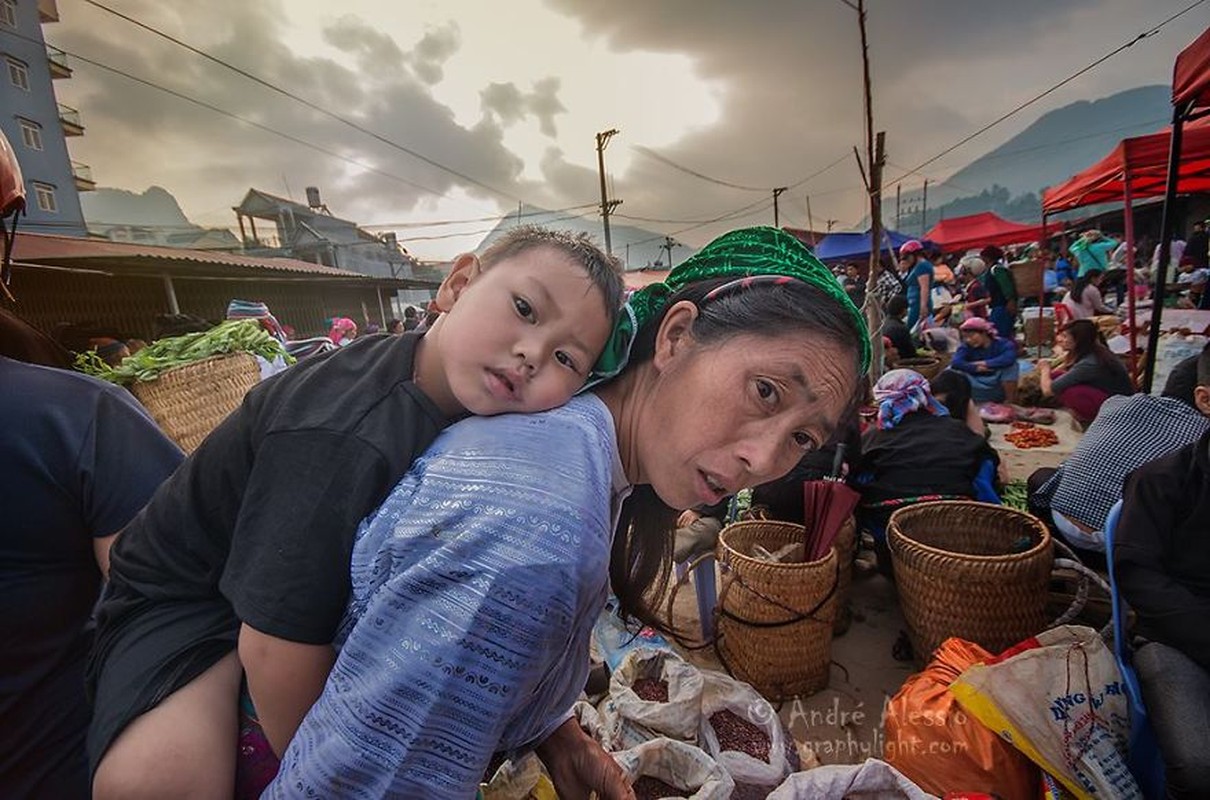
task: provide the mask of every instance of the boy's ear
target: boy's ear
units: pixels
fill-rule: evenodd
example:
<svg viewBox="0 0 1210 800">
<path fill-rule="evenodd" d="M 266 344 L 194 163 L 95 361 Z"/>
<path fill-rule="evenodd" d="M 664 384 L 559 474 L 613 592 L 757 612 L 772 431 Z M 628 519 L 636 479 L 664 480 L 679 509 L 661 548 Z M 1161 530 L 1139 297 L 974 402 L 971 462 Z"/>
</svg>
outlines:
<svg viewBox="0 0 1210 800">
<path fill-rule="evenodd" d="M 443 313 L 448 312 L 462 293 L 482 272 L 482 266 L 477 256 L 472 253 L 464 253 L 455 259 L 450 272 L 442 282 L 437 292 L 435 300 L 438 309 Z"/>
<path fill-rule="evenodd" d="M 1200 385 L 1195 388 L 1194 398 L 1198 409 L 1203 415 L 1210 417 L 1210 385 Z"/>
</svg>

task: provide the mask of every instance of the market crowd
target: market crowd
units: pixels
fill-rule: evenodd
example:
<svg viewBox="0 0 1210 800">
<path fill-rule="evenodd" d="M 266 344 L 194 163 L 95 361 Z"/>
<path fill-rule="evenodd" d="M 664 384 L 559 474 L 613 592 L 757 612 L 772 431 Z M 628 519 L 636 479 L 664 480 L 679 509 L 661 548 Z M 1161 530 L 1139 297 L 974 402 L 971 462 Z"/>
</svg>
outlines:
<svg viewBox="0 0 1210 800">
<path fill-rule="evenodd" d="M 1165 266 L 1131 259 L 1114 236 L 1088 230 L 1069 241 L 943 255 L 921 241 L 907 241 L 871 286 L 860 264 L 829 269 L 792 235 L 772 227 L 730 231 L 672 270 L 665 281 L 626 295 L 617 262 L 584 236 L 522 227 L 479 254 L 459 256 L 428 309 L 408 308 L 384 328 L 335 317 L 326 336 L 297 340 L 263 303 L 233 300 L 226 317 L 256 324 L 282 346 L 238 408 L 186 457 L 125 389 L 72 371 L 72 352 L 89 352 L 117 367 L 146 345 L 95 325 L 62 326 L 51 339 L 5 311 L 0 356 L 3 538 L 0 542 L 0 597 L 6 610 L 0 686 L 0 794 L 6 797 L 201 797 L 388 796 L 469 798 L 499 757 L 535 751 L 563 797 L 633 798 L 618 766 L 568 713 L 588 681 L 591 628 L 611 594 L 625 616 L 660 629 L 668 624 L 654 607 L 674 566 L 714 547 L 735 495 L 745 488 L 774 519 L 803 520 L 802 481 L 837 476 L 860 491 L 859 517 L 888 576 L 885 528 L 893 510 L 934 498 L 1000 499 L 1006 471 L 989 439 L 988 421 L 1042 420 L 1061 407 L 1087 432 L 1062 467 L 1030 478 L 1030 509 L 1092 564 L 1105 549 L 1107 518 L 1120 500 L 1114 555 L 1122 592 L 1139 618 L 1132 647 L 1174 796 L 1207 796 L 1210 780 L 1210 612 L 1210 350 L 1174 367 L 1159 398 L 1139 393 L 1114 344 L 1128 269 L 1140 284 L 1171 281 L 1185 306 L 1206 308 L 1207 242 L 1201 222 Z M 1057 321 L 1049 357 L 1029 362 L 1020 339 L 1031 311 Z M 868 382 L 873 351 L 862 304 L 878 304 L 887 372 Z M 155 340 L 209 329 L 204 319 L 163 318 Z M 1017 288 L 1022 263 L 1042 267 L 1043 291 L 1030 298 Z"/>
</svg>

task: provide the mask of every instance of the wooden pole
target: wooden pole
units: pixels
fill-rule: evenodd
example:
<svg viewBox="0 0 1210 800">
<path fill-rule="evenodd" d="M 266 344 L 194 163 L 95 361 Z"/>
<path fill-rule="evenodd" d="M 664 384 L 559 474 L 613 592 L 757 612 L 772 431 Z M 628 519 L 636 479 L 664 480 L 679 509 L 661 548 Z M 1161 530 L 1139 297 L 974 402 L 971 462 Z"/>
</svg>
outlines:
<svg viewBox="0 0 1210 800">
<path fill-rule="evenodd" d="M 869 376 L 872 385 L 881 377 L 884 357 L 881 332 L 882 320 L 882 309 L 873 290 L 881 270 L 882 231 L 881 204 L 882 169 L 885 162 L 885 132 L 879 132 L 875 137 L 872 106 L 872 94 L 866 19 L 865 0 L 857 0 L 857 6 L 863 66 L 866 160 L 869 172 L 868 182 L 871 224 L 870 235 L 870 265 L 866 295 L 863 305 L 863 310 L 869 331 L 872 354 Z"/>
</svg>

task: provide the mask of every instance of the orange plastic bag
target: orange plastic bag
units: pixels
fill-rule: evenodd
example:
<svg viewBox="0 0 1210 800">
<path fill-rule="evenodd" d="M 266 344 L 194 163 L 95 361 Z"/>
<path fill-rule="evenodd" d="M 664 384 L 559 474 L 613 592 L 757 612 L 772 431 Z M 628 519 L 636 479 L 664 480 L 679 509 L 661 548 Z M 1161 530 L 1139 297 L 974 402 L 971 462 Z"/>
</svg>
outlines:
<svg viewBox="0 0 1210 800">
<path fill-rule="evenodd" d="M 940 796 L 950 792 L 991 792 L 1005 800 L 1037 800 L 1039 788 L 1039 770 L 1030 760 L 964 710 L 949 691 L 949 687 L 967 667 L 993 656 L 976 644 L 957 638 L 948 638 L 936 651 L 933 658 L 923 671 L 910 677 L 891 701 L 884 715 L 885 739 L 885 760 L 924 790 Z"/>
</svg>

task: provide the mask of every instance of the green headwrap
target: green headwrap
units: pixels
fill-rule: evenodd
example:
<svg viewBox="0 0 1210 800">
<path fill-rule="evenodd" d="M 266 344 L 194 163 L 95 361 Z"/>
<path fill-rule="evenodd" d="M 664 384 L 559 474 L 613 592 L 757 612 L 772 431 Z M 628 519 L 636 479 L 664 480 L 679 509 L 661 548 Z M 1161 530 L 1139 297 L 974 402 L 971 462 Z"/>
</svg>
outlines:
<svg viewBox="0 0 1210 800">
<path fill-rule="evenodd" d="M 636 334 L 646 323 L 660 314 L 671 295 L 691 283 L 727 277 L 738 278 L 759 275 L 774 275 L 791 277 L 819 288 L 838 302 L 852 318 L 860 334 L 860 347 L 863 373 L 869 369 L 871 349 L 865 319 L 830 270 L 797 239 L 784 231 L 773 227 L 754 227 L 731 231 L 714 240 L 688 259 L 672 269 L 665 282 L 652 284 L 634 292 L 623 307 L 613 332 L 589 380 L 589 387 L 615 376 L 626 366 Z"/>
</svg>

